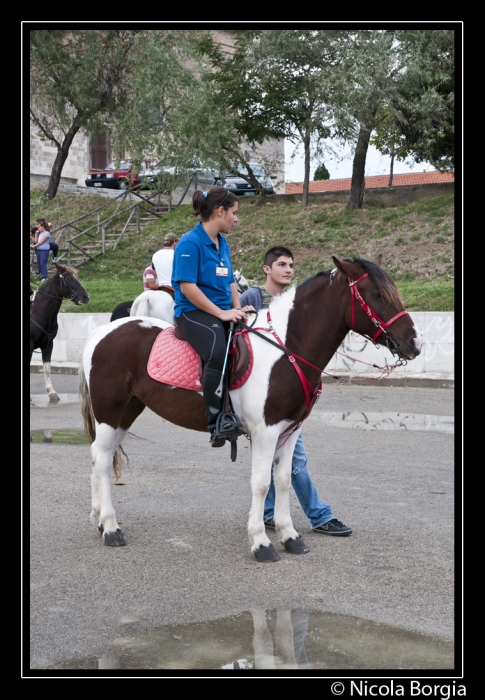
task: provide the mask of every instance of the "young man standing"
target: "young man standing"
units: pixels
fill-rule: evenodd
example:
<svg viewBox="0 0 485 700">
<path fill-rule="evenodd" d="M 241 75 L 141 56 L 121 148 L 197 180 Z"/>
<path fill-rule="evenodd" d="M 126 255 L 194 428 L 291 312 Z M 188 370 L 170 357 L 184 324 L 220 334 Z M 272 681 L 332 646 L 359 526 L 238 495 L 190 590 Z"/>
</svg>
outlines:
<svg viewBox="0 0 485 700">
<path fill-rule="evenodd" d="M 313 531 L 324 534 L 336 536 L 349 536 L 353 530 L 332 516 L 332 507 L 320 500 L 307 468 L 307 458 L 301 434 L 297 440 L 293 454 L 291 480 L 293 487 L 305 514 L 310 521 Z M 251 305 L 258 311 L 269 306 L 274 297 L 283 293 L 292 281 L 294 273 L 294 265 L 293 254 L 287 247 L 277 246 L 268 250 L 264 259 L 263 270 L 266 276 L 266 283 L 262 286 L 255 285 L 251 287 L 240 296 L 241 306 Z M 266 527 L 274 529 L 274 516 L 275 494 L 274 483 L 272 474 L 270 487 L 264 504 L 264 519 Z"/>
</svg>

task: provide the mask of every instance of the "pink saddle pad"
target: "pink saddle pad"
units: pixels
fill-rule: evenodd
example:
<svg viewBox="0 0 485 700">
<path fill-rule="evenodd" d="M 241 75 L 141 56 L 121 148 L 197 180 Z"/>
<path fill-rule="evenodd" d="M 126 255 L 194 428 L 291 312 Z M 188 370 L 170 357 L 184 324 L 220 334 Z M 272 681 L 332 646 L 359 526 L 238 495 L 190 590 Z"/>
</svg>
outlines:
<svg viewBox="0 0 485 700">
<path fill-rule="evenodd" d="M 159 333 L 152 348 L 147 365 L 147 372 L 152 379 L 176 387 L 202 392 L 199 371 L 199 356 L 188 342 L 181 340 L 175 336 L 175 327 L 169 327 Z M 248 346 L 250 353 L 250 360 L 248 366 L 244 372 L 229 389 L 233 390 L 239 388 L 244 385 L 251 373 L 253 365 L 253 355 L 250 340 L 246 333 L 244 339 Z"/>
</svg>

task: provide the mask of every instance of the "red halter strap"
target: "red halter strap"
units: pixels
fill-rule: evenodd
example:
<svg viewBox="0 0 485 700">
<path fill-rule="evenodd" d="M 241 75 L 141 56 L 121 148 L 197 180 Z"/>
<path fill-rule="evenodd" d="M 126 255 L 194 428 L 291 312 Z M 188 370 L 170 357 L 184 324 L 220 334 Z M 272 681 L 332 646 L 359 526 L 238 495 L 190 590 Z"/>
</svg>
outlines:
<svg viewBox="0 0 485 700">
<path fill-rule="evenodd" d="M 369 275 L 365 273 L 355 281 L 348 278 L 348 281 L 352 298 L 352 329 L 355 333 L 354 320 L 354 313 L 355 299 L 357 299 L 362 309 L 370 318 L 377 328 L 377 330 L 373 338 L 369 338 L 375 344 L 378 336 L 383 332 L 395 321 L 402 316 L 408 313 L 408 312 L 404 310 L 396 315 L 387 322 L 382 321 L 369 306 L 364 300 L 358 291 L 357 287 L 357 283 Z"/>
<path fill-rule="evenodd" d="M 303 373 L 300 367 L 297 365 L 296 360 L 299 360 L 322 374 L 323 370 L 315 366 L 304 359 L 288 350 L 272 326 L 272 321 L 269 309 L 267 312 L 268 328 L 253 329 L 256 330 L 263 330 L 272 333 L 281 347 L 285 350 L 287 356 L 299 377 L 304 391 L 306 404 L 308 408 L 317 400 L 322 390 L 322 381 L 320 380 L 319 386 L 316 388 L 312 385 Z M 309 391 L 314 395 L 310 398 Z"/>
</svg>

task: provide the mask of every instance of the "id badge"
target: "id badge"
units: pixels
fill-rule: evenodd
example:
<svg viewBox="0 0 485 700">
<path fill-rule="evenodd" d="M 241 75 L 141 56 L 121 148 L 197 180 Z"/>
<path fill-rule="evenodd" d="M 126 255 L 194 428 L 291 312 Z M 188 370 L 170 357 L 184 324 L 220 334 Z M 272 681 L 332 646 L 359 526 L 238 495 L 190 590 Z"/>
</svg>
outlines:
<svg viewBox="0 0 485 700">
<path fill-rule="evenodd" d="M 222 276 L 227 277 L 228 275 L 228 267 L 218 266 L 216 268 L 216 276 Z"/>
</svg>

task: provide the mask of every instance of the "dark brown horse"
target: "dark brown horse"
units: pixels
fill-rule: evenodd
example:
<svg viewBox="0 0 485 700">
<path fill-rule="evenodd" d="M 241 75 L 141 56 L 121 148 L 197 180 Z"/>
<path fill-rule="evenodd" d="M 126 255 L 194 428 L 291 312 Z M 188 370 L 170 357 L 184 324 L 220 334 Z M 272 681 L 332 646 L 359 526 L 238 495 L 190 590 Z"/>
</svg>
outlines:
<svg viewBox="0 0 485 700">
<path fill-rule="evenodd" d="M 380 255 L 375 262 L 361 258 L 342 260 L 333 257 L 335 269 L 320 273 L 275 299 L 268 309 L 259 313 L 250 335 L 253 354 L 253 370 L 245 384 L 230 393 L 234 409 L 251 439 L 252 457 L 252 503 L 248 524 L 251 550 L 258 561 L 277 561 L 279 557 L 266 534 L 263 519 L 264 501 L 269 487 L 273 460 L 276 495 L 275 522 L 278 536 L 286 551 L 294 554 L 309 551 L 292 525 L 289 507 L 289 492 L 292 454 L 301 423 L 308 415 L 320 390 L 322 373 L 348 332 L 352 330 L 389 348 L 389 359 L 396 354 L 402 361 L 411 360 L 420 354 L 422 339 L 410 316 L 405 310 L 394 282 L 380 266 Z M 112 466 L 119 465 L 119 448 L 126 433 L 146 406 L 166 420 L 192 430 L 207 431 L 202 393 L 158 382 L 148 374 L 147 363 L 156 338 L 168 324 L 155 318 L 139 317 L 116 321 L 98 329 L 87 342 L 80 371 L 80 388 L 85 429 L 92 446 L 92 502 L 91 521 L 98 526 L 106 545 L 117 546 L 125 544 L 112 503 L 109 477 Z"/>
<path fill-rule="evenodd" d="M 42 354 L 45 386 L 50 401 L 59 401 L 59 397 L 52 387 L 50 376 L 50 365 L 53 347 L 53 343 L 58 331 L 57 317 L 63 300 L 67 299 L 78 305 L 88 303 L 90 296 L 77 278 L 77 271 L 73 268 L 55 263 L 56 270 L 54 274 L 45 281 L 36 291 L 30 304 L 30 361 L 35 349 L 40 349 Z"/>
</svg>

